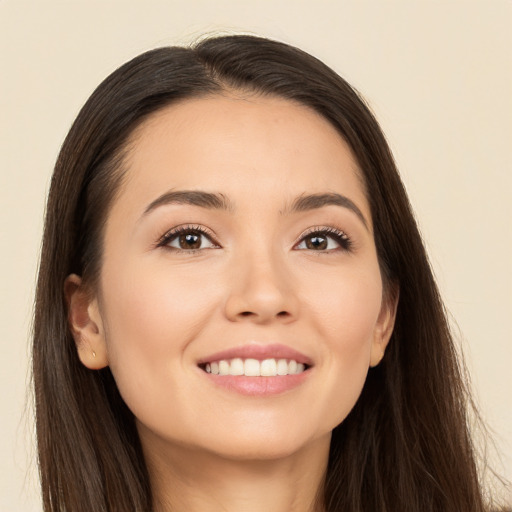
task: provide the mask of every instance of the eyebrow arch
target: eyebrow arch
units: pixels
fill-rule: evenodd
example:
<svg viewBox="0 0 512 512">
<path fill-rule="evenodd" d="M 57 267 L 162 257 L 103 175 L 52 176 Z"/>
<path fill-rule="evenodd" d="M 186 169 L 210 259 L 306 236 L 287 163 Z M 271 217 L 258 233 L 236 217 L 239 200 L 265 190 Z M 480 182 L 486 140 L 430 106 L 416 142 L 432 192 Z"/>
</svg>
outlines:
<svg viewBox="0 0 512 512">
<path fill-rule="evenodd" d="M 233 205 L 225 195 L 218 193 L 213 193 L 196 190 L 186 190 L 172 191 L 164 193 L 148 205 L 144 212 L 143 217 L 160 206 L 171 204 L 186 204 L 211 209 L 233 211 Z"/>
<path fill-rule="evenodd" d="M 333 193 L 323 193 L 307 195 L 302 195 L 294 200 L 290 208 L 286 209 L 283 214 L 308 211 L 331 205 L 340 206 L 351 210 L 361 221 L 367 230 L 369 230 L 368 224 L 362 212 L 352 200 L 347 197 L 337 193 Z"/>
<path fill-rule="evenodd" d="M 185 204 L 210 209 L 229 211 L 234 211 L 234 205 L 223 193 L 215 193 L 197 190 L 172 190 L 163 194 L 150 203 L 143 213 L 143 217 L 147 215 L 158 207 L 170 204 Z M 337 193 L 323 193 L 306 195 L 302 195 L 298 197 L 292 202 L 291 206 L 280 212 L 282 216 L 294 213 L 309 211 L 331 205 L 340 206 L 351 210 L 361 221 L 367 230 L 369 229 L 367 221 L 361 211 L 354 202 L 347 197 Z"/>
</svg>

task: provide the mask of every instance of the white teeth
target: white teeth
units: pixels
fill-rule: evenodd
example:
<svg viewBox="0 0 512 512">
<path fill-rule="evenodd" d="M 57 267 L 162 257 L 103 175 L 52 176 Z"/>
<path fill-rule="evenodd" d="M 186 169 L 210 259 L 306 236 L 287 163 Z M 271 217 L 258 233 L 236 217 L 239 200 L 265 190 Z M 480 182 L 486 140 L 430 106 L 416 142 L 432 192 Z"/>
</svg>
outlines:
<svg viewBox="0 0 512 512">
<path fill-rule="evenodd" d="M 229 375 L 230 363 L 229 365 L 228 361 L 222 360 L 219 363 L 219 375 Z"/>
<path fill-rule="evenodd" d="M 244 375 L 244 363 L 242 359 L 238 358 L 232 360 L 229 369 L 229 374 L 232 375 L 237 376 Z"/>
<path fill-rule="evenodd" d="M 244 363 L 244 375 L 247 376 L 260 376 L 260 363 L 258 360 L 254 359 L 246 359 Z"/>
<path fill-rule="evenodd" d="M 298 363 L 294 360 L 278 359 L 266 359 L 262 361 L 250 358 L 244 360 L 240 358 L 236 358 L 231 360 L 223 360 L 216 362 L 206 363 L 205 367 L 205 371 L 212 374 L 224 376 L 228 375 L 239 376 L 243 375 L 252 377 L 261 376 L 281 376 L 297 374 L 304 372 L 306 368 L 303 363 Z"/>
<path fill-rule="evenodd" d="M 284 359 L 279 359 L 277 362 L 277 375 L 287 375 L 288 373 L 288 362 Z"/>
<path fill-rule="evenodd" d="M 277 374 L 277 364 L 275 359 L 267 359 L 261 362 L 261 376 L 276 376 Z"/>
</svg>

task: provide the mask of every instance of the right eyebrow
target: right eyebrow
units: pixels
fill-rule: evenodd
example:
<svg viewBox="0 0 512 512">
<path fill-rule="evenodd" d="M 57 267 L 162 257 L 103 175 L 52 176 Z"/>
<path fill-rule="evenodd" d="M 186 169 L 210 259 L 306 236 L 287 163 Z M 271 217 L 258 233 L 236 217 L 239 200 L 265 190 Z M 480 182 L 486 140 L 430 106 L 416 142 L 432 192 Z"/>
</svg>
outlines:
<svg viewBox="0 0 512 512">
<path fill-rule="evenodd" d="M 143 214 L 145 216 L 160 206 L 171 204 L 186 204 L 211 209 L 230 211 L 234 210 L 233 205 L 227 197 L 220 193 L 212 193 L 203 191 L 185 190 L 175 191 L 171 190 L 163 194 L 150 203 L 146 208 Z"/>
</svg>

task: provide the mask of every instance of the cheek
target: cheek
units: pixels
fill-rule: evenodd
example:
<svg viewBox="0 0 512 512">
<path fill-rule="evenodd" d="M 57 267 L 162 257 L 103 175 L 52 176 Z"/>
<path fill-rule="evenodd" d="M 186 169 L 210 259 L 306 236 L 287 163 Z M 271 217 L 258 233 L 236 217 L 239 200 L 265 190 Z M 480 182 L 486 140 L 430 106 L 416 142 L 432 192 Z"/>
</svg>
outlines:
<svg viewBox="0 0 512 512">
<path fill-rule="evenodd" d="M 151 400 L 162 395 L 161 391 L 172 385 L 181 386 L 177 376 L 183 365 L 188 346 L 213 315 L 212 310 L 217 302 L 214 296 L 217 292 L 214 286 L 208 286 L 204 276 L 195 275 L 191 277 L 187 272 L 174 272 L 170 275 L 165 265 L 144 265 L 139 263 L 136 269 L 127 265 L 105 266 L 102 282 L 103 296 L 103 316 L 106 320 L 105 330 L 109 364 L 121 394 L 132 411 L 159 410 L 164 404 L 150 404 Z"/>
<path fill-rule="evenodd" d="M 216 291 L 215 285 L 210 286 L 204 276 L 177 271 L 169 272 L 164 265 L 156 266 L 141 264 L 136 269 L 122 268 L 106 274 L 101 287 L 106 291 L 104 303 L 109 305 L 105 312 L 108 323 L 109 338 L 111 350 L 116 354 L 119 347 L 142 351 L 149 358 L 156 351 L 181 350 L 194 336 L 203 323 L 205 316 L 209 316 Z"/>
<path fill-rule="evenodd" d="M 326 388 L 323 403 L 323 416 L 329 419 L 327 424 L 331 429 L 343 421 L 357 401 L 365 382 L 370 362 L 370 354 L 381 306 L 382 292 L 380 273 L 378 269 L 374 272 L 353 272 L 334 275 L 325 283 L 321 294 L 319 288 L 309 303 L 314 327 L 321 345 L 321 370 L 324 374 Z"/>
<path fill-rule="evenodd" d="M 316 322 L 316 328 L 332 351 L 343 353 L 369 345 L 374 333 L 381 307 L 382 295 L 382 286 L 379 268 L 375 265 L 369 269 L 349 269 L 327 274 L 319 281 L 317 276 L 313 286 L 307 286 L 309 291 L 306 300 Z"/>
</svg>

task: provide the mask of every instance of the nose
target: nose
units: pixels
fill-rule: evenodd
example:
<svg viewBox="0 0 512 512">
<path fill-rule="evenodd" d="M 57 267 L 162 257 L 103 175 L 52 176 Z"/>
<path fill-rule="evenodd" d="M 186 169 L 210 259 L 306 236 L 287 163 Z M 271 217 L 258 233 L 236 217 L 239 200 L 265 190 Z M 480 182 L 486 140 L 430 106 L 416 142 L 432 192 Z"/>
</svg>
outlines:
<svg viewBox="0 0 512 512">
<path fill-rule="evenodd" d="M 297 317 L 299 304 L 292 277 L 284 262 L 274 255 L 253 252 L 252 254 L 245 253 L 231 268 L 229 278 L 228 295 L 225 305 L 225 316 L 232 321 L 246 321 L 261 324 L 265 324 L 273 322 L 288 323 L 293 322 Z"/>
</svg>

